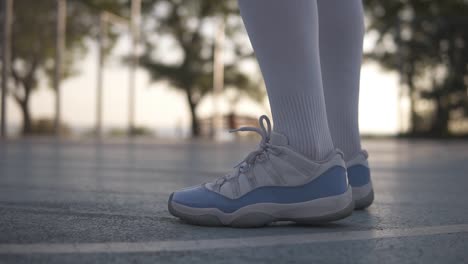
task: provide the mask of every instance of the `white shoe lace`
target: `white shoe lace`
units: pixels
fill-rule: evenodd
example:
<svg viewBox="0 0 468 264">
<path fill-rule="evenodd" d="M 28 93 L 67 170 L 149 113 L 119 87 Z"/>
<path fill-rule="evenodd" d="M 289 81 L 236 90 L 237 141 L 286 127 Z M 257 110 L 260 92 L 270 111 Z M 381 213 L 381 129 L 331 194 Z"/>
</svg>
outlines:
<svg viewBox="0 0 468 264">
<path fill-rule="evenodd" d="M 224 183 L 232 180 L 238 177 L 242 173 L 246 172 L 259 160 L 263 160 L 269 157 L 269 154 L 272 150 L 272 146 L 269 141 L 270 141 L 271 129 L 271 123 L 269 119 L 266 115 L 262 115 L 259 119 L 259 124 L 260 128 L 254 127 L 243 127 L 229 131 L 230 133 L 235 132 L 243 132 L 247 131 L 254 132 L 258 133 L 262 138 L 260 143 L 258 149 L 251 152 L 241 161 L 234 167 L 236 169 L 234 173 L 231 173 L 218 178 L 214 183 L 218 190 L 219 191 L 221 187 Z"/>
</svg>

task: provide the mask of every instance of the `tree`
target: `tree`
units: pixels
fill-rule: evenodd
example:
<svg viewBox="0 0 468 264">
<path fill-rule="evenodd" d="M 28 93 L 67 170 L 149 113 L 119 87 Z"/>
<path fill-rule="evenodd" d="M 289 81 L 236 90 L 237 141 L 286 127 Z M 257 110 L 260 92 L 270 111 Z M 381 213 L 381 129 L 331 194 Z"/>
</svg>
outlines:
<svg viewBox="0 0 468 264">
<path fill-rule="evenodd" d="M 39 82 L 42 78 L 47 79 L 50 88 L 54 70 L 56 7 L 56 0 L 31 1 L 27 0 L 15 0 L 12 33 L 12 81 L 9 92 L 20 107 L 23 117 L 23 125 L 22 130 L 23 134 L 31 134 L 31 124 L 30 99 L 33 91 L 37 89 Z M 117 11 L 123 9 L 120 1 L 104 0 L 99 1 L 85 0 L 83 1 L 68 1 L 67 32 L 66 51 L 64 61 L 64 69 L 63 73 L 65 78 L 77 73 L 73 63 L 87 51 L 85 43 L 86 38 L 91 37 L 97 24 L 97 14 L 100 9 L 107 9 Z"/>
<path fill-rule="evenodd" d="M 468 2 L 463 0 L 441 1 L 413 0 L 391 1 L 365 0 L 366 13 L 370 19 L 368 29 L 377 33 L 378 37 L 375 48 L 367 57 L 377 61 L 387 69 L 399 72 L 406 87 L 408 96 L 411 102 L 410 119 L 411 127 L 410 134 L 423 134 L 435 136 L 446 136 L 450 134 L 450 122 L 464 119 L 468 114 L 468 100 L 466 79 L 468 74 L 467 66 L 468 58 L 468 21 L 465 17 L 468 7 Z"/>
<path fill-rule="evenodd" d="M 157 37 L 150 36 L 145 39 L 146 47 L 145 52 L 141 59 L 142 64 L 150 73 L 154 81 L 166 80 L 174 87 L 185 92 L 187 101 L 191 114 L 191 130 L 194 137 L 199 136 L 200 130 L 196 109 L 202 97 L 212 91 L 213 53 L 213 32 L 209 32 L 219 19 L 224 19 L 226 26 L 227 44 L 231 49 L 230 60 L 225 63 L 225 85 L 251 92 L 259 87 L 253 87 L 247 74 L 240 69 L 239 62 L 243 59 L 252 57 L 252 53 L 239 36 L 241 25 L 236 0 L 219 1 L 215 0 L 194 0 L 190 1 L 178 0 L 161 0 L 157 1 L 150 1 L 150 8 L 146 8 L 147 12 L 147 25 L 150 25 L 150 30 L 157 32 Z"/>
</svg>

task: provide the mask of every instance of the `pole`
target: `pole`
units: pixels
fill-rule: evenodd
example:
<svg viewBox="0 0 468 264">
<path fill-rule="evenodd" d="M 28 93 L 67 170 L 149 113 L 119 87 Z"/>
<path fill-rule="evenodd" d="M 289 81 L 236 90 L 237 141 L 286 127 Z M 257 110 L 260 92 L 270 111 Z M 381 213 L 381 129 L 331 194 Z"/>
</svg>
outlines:
<svg viewBox="0 0 468 264">
<path fill-rule="evenodd" d="M 213 138 L 216 139 L 218 135 L 218 131 L 222 128 L 222 116 L 219 110 L 219 101 L 224 85 L 224 70 L 223 53 L 223 49 L 225 37 L 225 27 L 223 18 L 220 18 L 215 38 L 214 56 L 213 79 L 213 117 L 212 122 L 213 134 Z"/>
<path fill-rule="evenodd" d="M 66 8 L 67 0 L 57 0 L 57 9 L 56 32 L 56 43 L 55 64 L 54 87 L 56 93 L 55 104 L 55 118 L 54 127 L 56 136 L 60 136 L 61 110 L 61 91 L 60 89 L 63 72 L 63 52 L 65 48 L 66 20 Z"/>
<path fill-rule="evenodd" d="M 96 136 L 101 139 L 102 135 L 102 111 L 103 105 L 102 98 L 102 94 L 103 86 L 102 88 L 103 79 L 103 75 L 104 53 L 104 40 L 106 33 L 106 29 L 107 17 L 106 13 L 102 12 L 99 19 L 99 25 L 98 48 L 98 63 L 97 76 L 96 99 Z"/>
<path fill-rule="evenodd" d="M 95 124 L 96 136 L 100 139 L 102 136 L 103 128 L 102 123 L 103 117 L 103 78 L 104 56 L 105 56 L 104 52 L 105 42 L 107 34 L 107 27 L 109 23 L 123 24 L 128 25 L 128 20 L 106 11 L 101 11 L 99 19 L 98 45 L 98 65 L 97 69 L 96 90 L 96 126 Z"/>
<path fill-rule="evenodd" d="M 132 0 L 131 5 L 131 17 L 130 26 L 132 41 L 131 60 L 130 64 L 129 85 L 128 125 L 128 135 L 133 137 L 133 133 L 135 125 L 135 102 L 136 74 L 136 70 L 138 66 L 138 56 L 137 51 L 140 38 L 141 11 L 141 0 Z"/>
<path fill-rule="evenodd" d="M 3 7 L 4 12 L 3 16 L 4 18 L 3 25 L 3 29 L 2 62 L 2 70 L 1 93 L 1 119 L 0 138 L 6 138 L 7 129 L 6 118 L 6 99 L 8 84 L 8 79 L 10 74 L 11 60 L 11 28 L 12 22 L 13 4 L 13 0 L 3 0 Z"/>
</svg>

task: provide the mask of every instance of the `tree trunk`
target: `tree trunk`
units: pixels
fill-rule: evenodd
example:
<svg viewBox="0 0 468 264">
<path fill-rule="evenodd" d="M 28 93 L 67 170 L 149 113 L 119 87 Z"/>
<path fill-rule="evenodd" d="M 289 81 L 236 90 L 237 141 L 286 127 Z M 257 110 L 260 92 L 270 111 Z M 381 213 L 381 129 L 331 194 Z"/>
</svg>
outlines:
<svg viewBox="0 0 468 264">
<path fill-rule="evenodd" d="M 448 136 L 449 134 L 449 111 L 446 98 L 443 96 L 438 96 L 435 101 L 436 102 L 436 106 L 435 115 L 432 126 L 430 131 L 433 136 L 442 137 Z"/>
<path fill-rule="evenodd" d="M 29 100 L 24 100 L 20 105 L 20 107 L 22 111 L 23 121 L 22 134 L 24 135 L 28 135 L 32 133 L 32 128 L 30 111 L 29 106 Z"/>
<path fill-rule="evenodd" d="M 196 112 L 196 107 L 197 105 L 192 98 L 192 95 L 189 89 L 186 93 L 188 103 L 189 105 L 191 116 L 191 131 L 192 137 L 196 138 L 201 136 L 200 131 L 201 133 L 200 128 L 199 121 Z"/>
<path fill-rule="evenodd" d="M 415 88 L 413 80 L 413 75 L 412 71 L 410 71 L 407 76 L 408 94 L 410 102 L 410 118 L 409 123 L 410 121 L 410 127 L 409 132 L 411 135 L 415 135 L 420 129 L 418 120 L 418 116 L 416 110 L 415 104 L 416 104 L 415 92 Z"/>
<path fill-rule="evenodd" d="M 29 102 L 30 96 L 35 84 L 35 76 L 34 74 L 38 65 L 38 61 L 36 57 L 32 59 L 32 63 L 29 71 L 26 76 L 21 77 L 12 67 L 11 73 L 15 82 L 16 87 L 13 89 L 23 89 L 23 96 L 19 95 L 15 93 L 13 95 L 20 108 L 22 112 L 23 119 L 22 132 L 23 135 L 27 135 L 32 134 L 32 123 Z"/>
<path fill-rule="evenodd" d="M 413 92 L 412 91 L 409 97 L 410 97 L 410 134 L 414 135 L 421 131 L 420 125 L 419 122 L 418 117 L 415 106 L 417 100 L 416 100 Z"/>
</svg>

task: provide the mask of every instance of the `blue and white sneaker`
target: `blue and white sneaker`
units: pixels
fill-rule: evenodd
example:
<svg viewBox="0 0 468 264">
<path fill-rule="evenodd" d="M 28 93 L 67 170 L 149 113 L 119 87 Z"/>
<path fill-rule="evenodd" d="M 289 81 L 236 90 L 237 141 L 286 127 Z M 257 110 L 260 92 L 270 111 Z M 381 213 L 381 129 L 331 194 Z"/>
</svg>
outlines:
<svg viewBox="0 0 468 264">
<path fill-rule="evenodd" d="M 348 180 L 350 185 L 352 189 L 353 198 L 355 203 L 355 209 L 364 209 L 368 207 L 372 204 L 374 199 L 374 195 L 369 166 L 368 161 L 368 155 L 367 151 L 363 150 L 346 163 L 347 167 Z"/>
<path fill-rule="evenodd" d="M 231 131 L 251 131 L 256 132 L 262 136 L 258 149 L 252 152 L 230 173 L 211 182 L 180 190 L 171 194 L 168 203 L 169 213 L 189 223 L 200 225 L 213 226 L 253 227 L 266 225 L 276 221 L 292 221 L 305 224 L 312 224 L 328 222 L 337 220 L 350 216 L 354 208 L 351 189 L 347 181 L 345 165 L 342 152 L 334 151 L 323 161 L 312 161 L 291 149 L 285 136 L 271 131 L 271 125 L 267 116 L 261 116 L 259 120 L 260 128 L 252 127 L 245 127 Z"/>
</svg>

